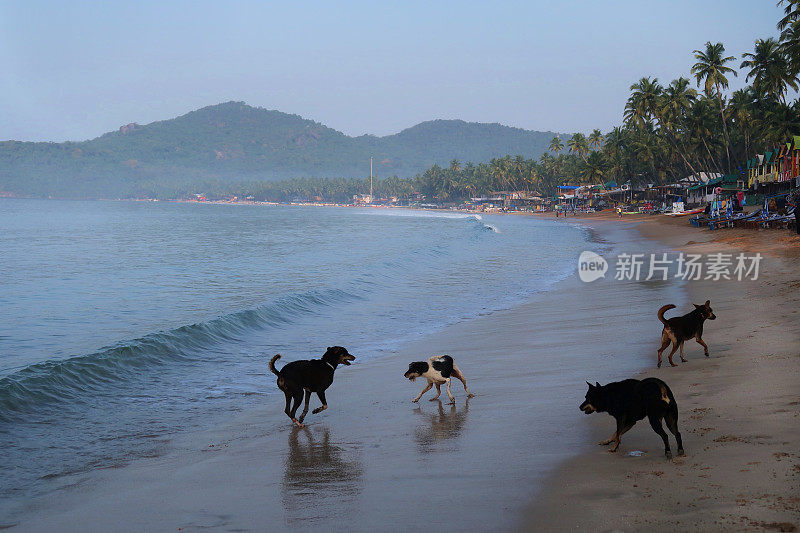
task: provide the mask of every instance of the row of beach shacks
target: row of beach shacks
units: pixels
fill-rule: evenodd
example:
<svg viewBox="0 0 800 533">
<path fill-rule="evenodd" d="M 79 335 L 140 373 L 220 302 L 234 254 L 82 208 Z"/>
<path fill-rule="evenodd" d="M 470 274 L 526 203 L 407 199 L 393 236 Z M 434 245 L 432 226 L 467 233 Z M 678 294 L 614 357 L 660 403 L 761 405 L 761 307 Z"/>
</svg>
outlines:
<svg viewBox="0 0 800 533">
<path fill-rule="evenodd" d="M 747 161 L 746 175 L 747 179 L 747 186 L 754 191 L 763 192 L 778 192 L 783 189 L 800 186 L 800 136 L 793 136 L 791 141 L 779 146 L 772 150 L 756 156 Z"/>
</svg>

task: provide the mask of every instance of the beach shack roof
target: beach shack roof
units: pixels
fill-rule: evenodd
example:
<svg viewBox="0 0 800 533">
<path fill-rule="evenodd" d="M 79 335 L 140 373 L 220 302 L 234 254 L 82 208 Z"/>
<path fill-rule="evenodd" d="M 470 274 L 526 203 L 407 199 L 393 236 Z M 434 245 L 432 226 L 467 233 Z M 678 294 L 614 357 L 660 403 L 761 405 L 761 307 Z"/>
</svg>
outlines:
<svg viewBox="0 0 800 533">
<path fill-rule="evenodd" d="M 741 179 L 740 176 L 733 174 L 728 174 L 712 179 L 707 182 L 696 185 L 689 188 L 690 191 L 699 189 L 705 187 L 714 187 L 719 186 L 723 188 L 730 188 L 730 184 L 735 184 Z"/>
</svg>

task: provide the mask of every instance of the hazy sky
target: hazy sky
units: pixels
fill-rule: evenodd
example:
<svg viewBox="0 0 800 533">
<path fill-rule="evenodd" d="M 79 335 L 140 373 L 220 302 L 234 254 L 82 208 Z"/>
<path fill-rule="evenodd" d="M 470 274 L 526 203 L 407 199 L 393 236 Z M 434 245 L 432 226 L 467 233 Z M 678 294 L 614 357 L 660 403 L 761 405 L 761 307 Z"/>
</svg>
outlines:
<svg viewBox="0 0 800 533">
<path fill-rule="evenodd" d="M 752 50 L 754 39 L 777 35 L 775 25 L 781 12 L 775 0 L 660 0 L 558 0 L 515 2 L 424 1 L 252 2 L 106 2 L 0 0 L 0 140 L 85 140 L 130 122 L 144 123 L 171 118 L 206 105 L 235 100 L 308 117 L 351 135 L 394 133 L 427 119 L 448 118 L 500 123 L 530 129 L 568 132 L 610 128 L 619 123 L 630 85 L 644 75 L 654 75 L 664 82 L 689 73 L 693 49 L 721 40 L 731 56 Z M 745 83 L 741 73 L 733 88 Z"/>
</svg>

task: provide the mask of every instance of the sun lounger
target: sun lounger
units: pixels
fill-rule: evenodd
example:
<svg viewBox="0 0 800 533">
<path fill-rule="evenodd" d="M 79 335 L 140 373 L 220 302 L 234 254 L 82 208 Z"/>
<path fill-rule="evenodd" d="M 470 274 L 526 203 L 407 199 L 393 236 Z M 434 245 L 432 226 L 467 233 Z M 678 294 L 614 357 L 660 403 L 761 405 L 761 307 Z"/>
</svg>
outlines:
<svg viewBox="0 0 800 533">
<path fill-rule="evenodd" d="M 790 208 L 786 215 L 775 215 L 766 219 L 762 222 L 762 227 L 767 228 L 787 228 L 791 220 L 794 220 L 794 208 Z"/>
<path fill-rule="evenodd" d="M 734 227 L 738 223 L 752 219 L 760 215 L 761 210 L 749 214 L 743 213 L 738 213 L 709 222 L 709 229 L 713 230 L 723 228 L 725 227 L 730 228 Z"/>
<path fill-rule="evenodd" d="M 760 218 L 763 210 L 759 208 L 759 210 L 753 212 L 740 218 L 737 218 L 731 221 L 730 227 L 745 227 L 746 223 L 754 221 Z"/>
<path fill-rule="evenodd" d="M 769 215 L 765 217 L 759 222 L 759 226 L 763 228 L 770 228 L 781 227 L 782 223 L 794 217 L 792 209 L 789 214 L 783 215 L 775 214 Z"/>
</svg>

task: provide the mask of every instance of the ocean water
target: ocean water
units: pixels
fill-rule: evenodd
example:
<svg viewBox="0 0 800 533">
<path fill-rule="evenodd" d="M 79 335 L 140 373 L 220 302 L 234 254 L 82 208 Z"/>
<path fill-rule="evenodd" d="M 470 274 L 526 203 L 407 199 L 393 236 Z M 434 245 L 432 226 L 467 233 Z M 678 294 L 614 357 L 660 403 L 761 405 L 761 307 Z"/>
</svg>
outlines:
<svg viewBox="0 0 800 533">
<path fill-rule="evenodd" d="M 201 429 L 276 394 L 266 363 L 271 354 L 282 353 L 289 359 L 317 357 L 330 345 L 344 345 L 361 360 L 388 356 L 404 345 L 451 324 L 518 304 L 574 272 L 575 257 L 590 245 L 588 232 L 577 226 L 534 218 L 404 210 L 156 203 L 0 200 L 0 499 L 20 499 L 49 490 L 59 476 L 120 465 L 134 458 L 160 454 L 177 432 Z"/>
</svg>

